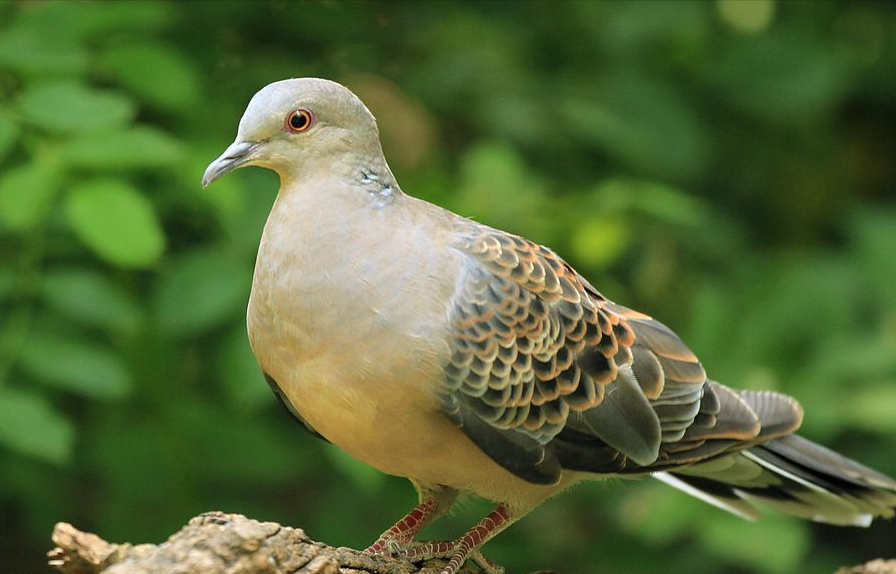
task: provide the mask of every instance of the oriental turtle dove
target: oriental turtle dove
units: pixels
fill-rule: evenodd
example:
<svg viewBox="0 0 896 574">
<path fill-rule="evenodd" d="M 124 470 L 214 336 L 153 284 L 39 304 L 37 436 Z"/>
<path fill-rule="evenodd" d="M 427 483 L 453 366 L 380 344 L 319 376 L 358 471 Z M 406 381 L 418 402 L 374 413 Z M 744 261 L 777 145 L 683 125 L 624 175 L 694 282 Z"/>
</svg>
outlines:
<svg viewBox="0 0 896 574">
<path fill-rule="evenodd" d="M 203 186 L 239 167 L 262 166 L 278 173 L 282 182 L 260 242 L 248 311 L 250 344 L 274 392 L 308 429 L 382 472 L 409 478 L 419 493 L 420 504 L 383 534 L 366 550 L 416 561 L 440 556 L 448 560 L 442 574 L 453 574 L 470 557 L 490 572 L 499 570 L 478 551 L 485 542 L 545 500 L 580 481 L 622 475 L 651 475 L 741 517 L 756 517 L 755 501 L 800 517 L 837 524 L 867 525 L 873 517 L 894 515 L 896 481 L 796 435 L 803 414 L 796 400 L 778 393 L 734 390 L 708 378 L 699 360 L 673 331 L 653 318 L 610 301 L 551 249 L 462 217 L 403 193 L 384 159 L 374 117 L 352 92 L 333 81 L 307 78 L 274 82 L 252 97 L 239 125 L 237 139 L 205 171 Z M 461 491 L 493 500 L 498 508 L 454 542 L 415 542 L 416 532 L 448 510 Z"/>
</svg>

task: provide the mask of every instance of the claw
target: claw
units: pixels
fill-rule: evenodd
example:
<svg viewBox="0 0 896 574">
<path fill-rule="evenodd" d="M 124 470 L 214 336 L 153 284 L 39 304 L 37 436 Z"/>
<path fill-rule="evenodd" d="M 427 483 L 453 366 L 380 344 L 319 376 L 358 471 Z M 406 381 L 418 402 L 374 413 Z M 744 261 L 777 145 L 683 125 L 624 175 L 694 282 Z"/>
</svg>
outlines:
<svg viewBox="0 0 896 574">
<path fill-rule="evenodd" d="M 390 555 L 395 556 L 403 549 L 403 545 L 396 539 L 391 539 L 385 541 L 386 550 Z"/>
<path fill-rule="evenodd" d="M 457 496 L 456 491 L 445 490 L 443 491 L 429 491 L 426 496 L 421 495 L 422 500 L 417 506 L 385 532 L 370 546 L 363 553 L 378 555 L 395 556 L 402 552 L 413 542 L 414 538 L 421 529 L 448 510 Z"/>
</svg>

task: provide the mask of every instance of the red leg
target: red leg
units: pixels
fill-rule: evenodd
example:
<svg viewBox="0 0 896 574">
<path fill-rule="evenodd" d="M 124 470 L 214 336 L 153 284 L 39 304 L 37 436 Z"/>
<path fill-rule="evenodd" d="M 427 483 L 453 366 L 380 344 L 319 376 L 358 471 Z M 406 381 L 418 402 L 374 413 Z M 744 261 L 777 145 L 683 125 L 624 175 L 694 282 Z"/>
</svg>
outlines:
<svg viewBox="0 0 896 574">
<path fill-rule="evenodd" d="M 487 571 L 497 572 L 499 568 L 487 562 L 478 550 L 482 545 L 516 520 L 517 516 L 513 518 L 502 504 L 493 511 L 472 529 L 453 542 L 424 542 L 408 548 L 402 551 L 400 556 L 413 562 L 439 557 L 444 558 L 449 558 L 449 562 L 440 574 L 455 574 L 467 559 L 473 557 Z"/>
<path fill-rule="evenodd" d="M 476 526 L 458 539 L 456 547 L 448 563 L 441 574 L 455 574 L 471 554 L 489 540 L 513 522 L 508 511 L 501 504 Z"/>
<path fill-rule="evenodd" d="M 410 543 L 421 529 L 446 512 L 450 508 L 457 494 L 435 493 L 428 493 L 425 497 L 417 506 L 385 532 L 369 547 L 364 551 L 367 553 L 378 554 L 382 553 L 393 554 Z"/>
</svg>

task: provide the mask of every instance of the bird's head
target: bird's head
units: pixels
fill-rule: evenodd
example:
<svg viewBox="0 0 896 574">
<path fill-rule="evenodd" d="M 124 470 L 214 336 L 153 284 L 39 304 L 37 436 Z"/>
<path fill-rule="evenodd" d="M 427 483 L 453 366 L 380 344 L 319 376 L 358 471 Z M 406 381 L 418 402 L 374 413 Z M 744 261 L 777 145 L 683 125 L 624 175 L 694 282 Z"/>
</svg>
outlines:
<svg viewBox="0 0 896 574">
<path fill-rule="evenodd" d="M 240 121 L 236 139 L 205 171 L 202 181 L 203 187 L 237 168 L 254 165 L 274 170 L 283 178 L 292 178 L 312 170 L 317 166 L 338 164 L 347 155 L 381 157 L 378 132 L 374 117 L 358 97 L 345 87 L 333 81 L 314 78 L 301 78 L 280 81 L 267 85 L 253 96 Z"/>
</svg>

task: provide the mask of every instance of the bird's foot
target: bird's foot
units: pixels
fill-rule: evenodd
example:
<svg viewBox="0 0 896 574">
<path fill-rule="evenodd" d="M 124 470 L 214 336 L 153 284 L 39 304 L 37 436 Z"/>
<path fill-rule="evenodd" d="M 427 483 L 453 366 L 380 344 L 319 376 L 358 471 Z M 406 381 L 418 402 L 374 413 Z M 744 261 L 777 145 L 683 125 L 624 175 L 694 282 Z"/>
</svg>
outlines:
<svg viewBox="0 0 896 574">
<path fill-rule="evenodd" d="M 471 560 L 479 566 L 485 574 L 504 574 L 504 569 L 490 560 L 478 549 L 468 550 L 461 539 L 457 541 L 427 541 L 413 542 L 393 556 L 403 559 L 409 562 L 419 562 L 436 558 L 449 559 L 448 563 L 440 574 L 455 574 L 467 560 Z"/>
<path fill-rule="evenodd" d="M 412 543 L 411 537 L 407 536 L 402 536 L 396 535 L 390 532 L 387 532 L 382 535 L 370 546 L 363 551 L 365 554 L 380 555 L 394 557 L 398 556 L 402 551 Z"/>
<path fill-rule="evenodd" d="M 395 556 L 413 542 L 414 538 L 421 529 L 449 509 L 456 496 L 456 491 L 430 491 L 417 506 L 385 532 L 369 547 L 363 551 L 368 554 Z"/>
<path fill-rule="evenodd" d="M 481 546 L 510 524 L 516 519 L 504 505 L 500 505 L 474 527 L 463 535 L 453 543 L 454 547 L 450 555 L 448 564 L 443 568 L 441 574 L 456 574 L 466 560 L 471 559 L 483 568 L 487 574 L 496 574 L 502 570 L 484 558 L 480 550 Z"/>
<path fill-rule="evenodd" d="M 456 548 L 456 542 L 452 541 L 416 541 L 403 548 L 394 556 L 409 562 L 419 562 L 436 558 L 449 558 Z"/>
<path fill-rule="evenodd" d="M 456 574 L 467 560 L 471 560 L 482 568 L 486 574 L 502 574 L 504 570 L 481 555 L 480 547 L 515 520 L 516 516 L 511 514 L 506 507 L 500 505 L 473 528 L 454 541 L 432 541 L 414 542 L 413 538 L 432 518 L 444 512 L 445 505 L 435 498 L 426 498 L 412 511 L 382 535 L 369 547 L 363 552 L 367 554 L 387 556 L 401 559 L 413 563 L 437 558 L 448 559 L 447 563 L 440 574 Z"/>
</svg>

